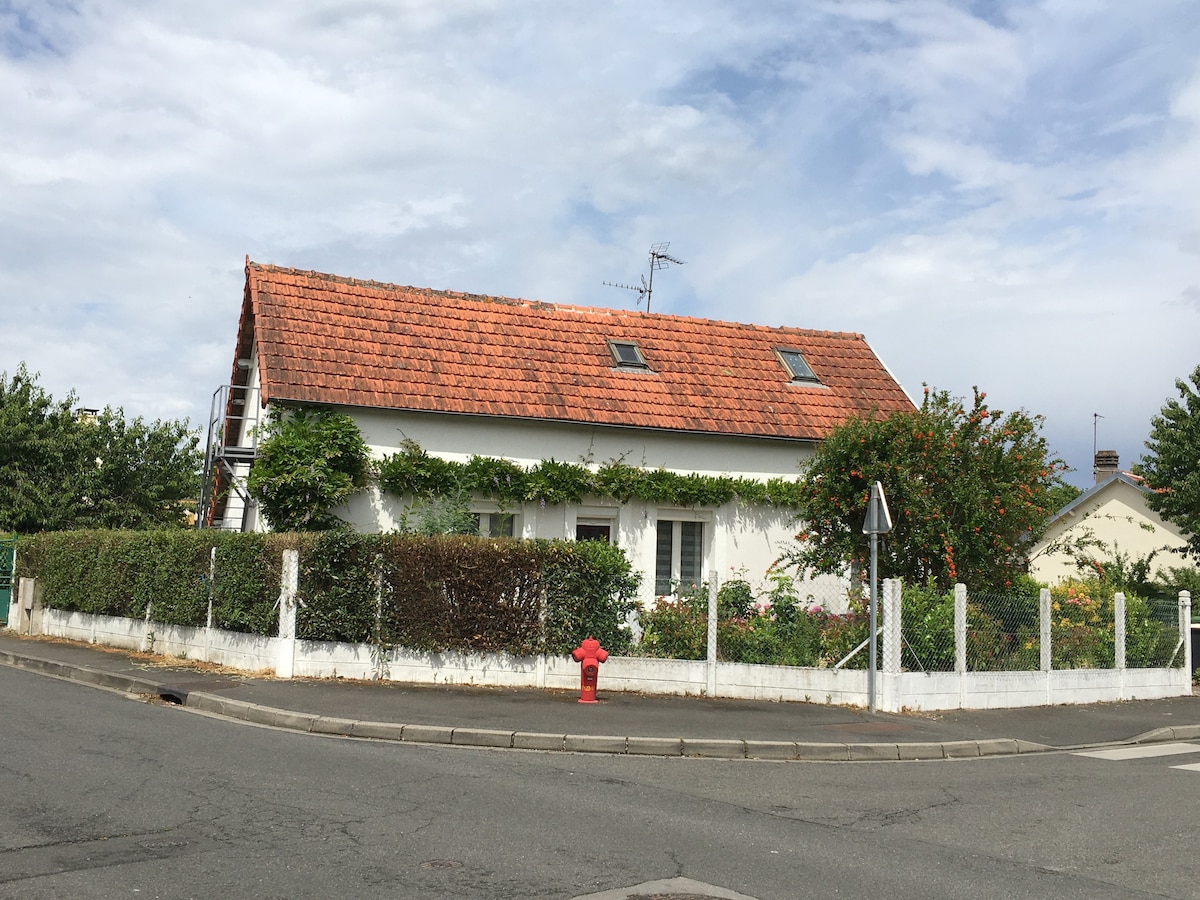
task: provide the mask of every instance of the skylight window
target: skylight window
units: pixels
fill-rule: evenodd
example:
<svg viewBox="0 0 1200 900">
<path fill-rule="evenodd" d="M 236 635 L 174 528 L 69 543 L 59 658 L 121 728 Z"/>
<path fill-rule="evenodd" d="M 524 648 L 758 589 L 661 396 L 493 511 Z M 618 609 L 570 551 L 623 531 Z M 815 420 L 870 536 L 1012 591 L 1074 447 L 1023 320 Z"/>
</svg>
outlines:
<svg viewBox="0 0 1200 900">
<path fill-rule="evenodd" d="M 794 382 L 818 382 L 819 380 L 804 359 L 802 354 L 797 350 L 777 347 L 775 352 L 792 377 Z"/>
<path fill-rule="evenodd" d="M 609 340 L 608 345 L 611 353 L 617 365 L 623 368 L 630 368 L 647 369 L 648 366 L 636 343 Z"/>
</svg>

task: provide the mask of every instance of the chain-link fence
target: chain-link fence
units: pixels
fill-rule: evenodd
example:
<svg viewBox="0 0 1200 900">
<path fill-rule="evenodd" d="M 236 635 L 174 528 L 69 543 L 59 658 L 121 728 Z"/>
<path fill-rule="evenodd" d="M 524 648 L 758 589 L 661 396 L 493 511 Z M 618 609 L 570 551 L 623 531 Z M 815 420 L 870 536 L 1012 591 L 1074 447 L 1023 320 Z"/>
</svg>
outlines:
<svg viewBox="0 0 1200 900">
<path fill-rule="evenodd" d="M 902 592 L 901 607 L 901 668 L 908 671 L 937 672 L 954 671 L 956 667 L 955 624 L 955 599 L 953 591 L 942 592 L 931 586 L 905 585 Z"/>
<path fill-rule="evenodd" d="M 867 668 L 869 657 L 867 603 L 862 582 L 829 577 L 800 581 L 775 572 L 761 585 L 735 578 L 720 583 L 717 592 L 717 658 L 729 662 L 810 667 Z M 675 596 L 660 598 L 654 607 L 639 611 L 640 638 L 634 653 L 662 658 L 703 659 L 707 654 L 708 584 L 684 586 Z"/>
<path fill-rule="evenodd" d="M 1041 665 L 1041 637 L 1039 597 L 1035 594 L 971 593 L 967 604 L 966 661 L 968 671 L 1037 671 Z"/>
<path fill-rule="evenodd" d="M 903 671 L 953 672 L 961 662 L 967 672 L 1029 672 L 1043 669 L 1112 669 L 1118 665 L 1118 634 L 1124 632 L 1124 664 L 1131 668 L 1181 666 L 1184 661 L 1177 600 L 1129 597 L 1119 602 L 1111 586 L 1101 589 L 1092 584 L 1063 584 L 1046 591 L 1011 593 L 967 592 L 958 600 L 954 590 L 942 591 L 933 586 L 903 585 L 900 607 L 900 666 Z M 831 578 L 799 582 L 780 576 L 763 586 L 735 578 L 718 585 L 717 658 L 724 661 L 770 665 L 862 669 L 869 664 L 868 588 L 860 581 Z M 640 614 L 643 635 L 634 653 L 657 657 L 704 659 L 707 654 L 708 585 L 696 585 Z M 880 602 L 878 664 L 884 667 L 883 635 L 887 628 L 887 604 Z M 1124 603 L 1124 629 L 1116 628 L 1117 610 Z M 961 649 L 955 635 L 961 633 Z"/>
<path fill-rule="evenodd" d="M 1182 667 L 1185 661 L 1184 641 L 1189 639 L 1190 635 L 1180 632 L 1179 601 L 1171 598 L 1159 598 L 1145 599 L 1137 597 L 1128 597 L 1125 604 L 1125 630 L 1126 664 L 1129 668 Z"/>
</svg>

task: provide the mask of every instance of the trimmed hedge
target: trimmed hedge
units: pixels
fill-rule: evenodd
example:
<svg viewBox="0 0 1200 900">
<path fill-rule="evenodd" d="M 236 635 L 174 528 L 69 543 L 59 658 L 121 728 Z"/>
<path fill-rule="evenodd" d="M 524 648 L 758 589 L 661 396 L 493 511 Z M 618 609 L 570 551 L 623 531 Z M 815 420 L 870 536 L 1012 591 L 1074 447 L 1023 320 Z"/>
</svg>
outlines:
<svg viewBox="0 0 1200 900">
<path fill-rule="evenodd" d="M 207 624 L 210 601 L 214 627 L 263 635 L 277 635 L 282 553 L 290 547 L 300 552 L 297 635 L 300 639 L 365 643 L 433 652 L 445 651 L 565 654 L 590 633 L 613 653 L 627 652 L 631 640 L 624 619 L 634 608 L 638 581 L 621 549 L 599 542 L 497 540 L 464 536 L 377 535 L 338 531 L 309 535 L 166 530 L 149 532 L 93 531 L 49 533 L 22 540 L 17 561 L 17 576 L 39 578 L 47 607 L 197 627 Z"/>
</svg>

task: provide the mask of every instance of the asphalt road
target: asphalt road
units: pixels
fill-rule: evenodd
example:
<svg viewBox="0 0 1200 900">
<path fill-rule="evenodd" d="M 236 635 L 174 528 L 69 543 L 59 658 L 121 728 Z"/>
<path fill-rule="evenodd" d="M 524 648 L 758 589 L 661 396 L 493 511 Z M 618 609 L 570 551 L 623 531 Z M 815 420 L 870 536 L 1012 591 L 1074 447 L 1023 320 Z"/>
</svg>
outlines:
<svg viewBox="0 0 1200 900">
<path fill-rule="evenodd" d="M 820 897 L 858 898 L 1001 897 L 1107 898 L 1200 896 L 1200 869 L 1194 836 L 1200 808 L 1200 772 L 1173 767 L 1200 761 L 1200 744 L 1177 755 L 1113 761 L 1064 753 L 913 763 L 833 763 L 621 757 L 422 746 L 305 735 L 236 723 L 0 666 L 0 898 L 228 897 L 571 898 L 602 892 L 624 899 L 635 884 L 682 877 L 762 900 Z M 679 900 L 696 894 L 682 881 L 641 892 Z"/>
</svg>

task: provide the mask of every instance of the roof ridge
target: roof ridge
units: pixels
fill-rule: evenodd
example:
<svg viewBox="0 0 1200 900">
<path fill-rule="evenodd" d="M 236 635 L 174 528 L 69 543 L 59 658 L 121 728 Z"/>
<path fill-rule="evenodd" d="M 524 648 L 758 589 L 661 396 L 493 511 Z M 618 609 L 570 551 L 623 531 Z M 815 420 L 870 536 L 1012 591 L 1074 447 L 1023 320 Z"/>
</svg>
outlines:
<svg viewBox="0 0 1200 900">
<path fill-rule="evenodd" d="M 468 302 L 491 303 L 513 306 L 523 306 L 536 310 L 552 310 L 609 315 L 616 317 L 636 317 L 659 321 L 668 320 L 685 323 L 716 325 L 767 332 L 790 332 L 816 337 L 826 337 L 865 341 L 863 333 L 820 329 L 812 329 L 788 325 L 774 326 L 703 317 L 620 309 L 613 307 L 588 306 L 498 295 L 478 294 L 468 292 L 362 279 L 322 272 L 255 262 L 246 256 L 247 274 L 252 268 L 289 275 L 315 278 L 352 286 L 410 291 L 460 299 Z"/>
<path fill-rule="evenodd" d="M 804 441 L 820 440 L 847 417 L 870 409 L 911 410 L 912 402 L 860 334 L 758 325 L 606 307 L 590 307 L 407 286 L 246 261 L 246 313 L 239 328 L 256 342 L 263 398 L 271 402 L 318 403 L 436 413 Z M 637 339 L 653 357 L 647 370 L 625 370 L 604 338 Z M 793 347 L 802 352 L 819 381 L 798 383 L 776 351 Z"/>
</svg>

